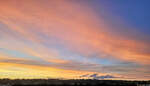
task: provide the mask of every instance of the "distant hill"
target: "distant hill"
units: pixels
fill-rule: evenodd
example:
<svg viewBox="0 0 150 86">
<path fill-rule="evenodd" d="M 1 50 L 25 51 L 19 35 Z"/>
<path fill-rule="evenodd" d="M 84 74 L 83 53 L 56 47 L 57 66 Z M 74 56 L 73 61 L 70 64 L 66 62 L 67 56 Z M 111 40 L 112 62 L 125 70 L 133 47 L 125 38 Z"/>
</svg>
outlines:
<svg viewBox="0 0 150 86">
<path fill-rule="evenodd" d="M 115 80 L 95 80 L 87 79 L 83 80 L 85 79 L 75 80 L 67 80 L 51 79 L 17 79 L 13 80 L 7 79 L 1 79 L 0 82 L 0 86 L 150 86 L 150 81 L 131 81 Z"/>
</svg>

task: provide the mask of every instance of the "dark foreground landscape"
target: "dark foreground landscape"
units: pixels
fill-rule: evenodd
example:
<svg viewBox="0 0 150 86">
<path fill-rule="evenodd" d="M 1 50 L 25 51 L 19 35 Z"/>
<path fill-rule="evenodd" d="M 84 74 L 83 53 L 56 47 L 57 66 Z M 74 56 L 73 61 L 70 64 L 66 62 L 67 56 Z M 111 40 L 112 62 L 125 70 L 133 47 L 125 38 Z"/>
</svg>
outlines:
<svg viewBox="0 0 150 86">
<path fill-rule="evenodd" d="M 150 81 L 131 81 L 115 80 L 86 80 L 80 79 L 82 80 L 67 80 L 51 79 L 18 79 L 14 80 L 6 79 L 1 79 L 0 82 L 0 86 L 150 86 Z"/>
</svg>

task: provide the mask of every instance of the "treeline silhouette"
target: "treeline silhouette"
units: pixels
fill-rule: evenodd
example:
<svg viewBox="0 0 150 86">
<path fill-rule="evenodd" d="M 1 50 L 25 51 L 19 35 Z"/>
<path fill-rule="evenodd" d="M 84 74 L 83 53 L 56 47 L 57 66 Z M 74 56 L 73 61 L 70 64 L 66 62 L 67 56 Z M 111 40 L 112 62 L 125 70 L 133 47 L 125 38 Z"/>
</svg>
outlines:
<svg viewBox="0 0 150 86">
<path fill-rule="evenodd" d="M 0 82 L 0 86 L 150 86 L 150 81 L 131 81 L 115 80 L 100 80 L 84 79 L 72 80 L 68 80 L 52 79 L 17 79 L 13 80 L 7 79 L 1 79 Z"/>
</svg>

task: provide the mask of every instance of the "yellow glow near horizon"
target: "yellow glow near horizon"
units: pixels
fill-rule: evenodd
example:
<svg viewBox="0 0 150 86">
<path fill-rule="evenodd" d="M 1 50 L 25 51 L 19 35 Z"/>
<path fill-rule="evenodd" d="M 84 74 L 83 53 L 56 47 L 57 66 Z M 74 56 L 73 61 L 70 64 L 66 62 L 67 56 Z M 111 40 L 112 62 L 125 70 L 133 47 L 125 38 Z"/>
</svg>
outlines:
<svg viewBox="0 0 150 86">
<path fill-rule="evenodd" d="M 75 78 L 79 78 L 79 76 L 87 73 L 89 73 L 91 72 L 81 71 L 77 71 L 69 70 L 59 69 L 51 67 L 34 66 L 28 65 L 19 64 L 9 63 L 0 63 L 0 71 L 1 75 L 0 78 L 12 78 L 10 79 L 21 78 L 29 79 L 40 78 L 61 78 L 68 79 Z M 92 71 L 91 73 L 92 74 Z"/>
</svg>

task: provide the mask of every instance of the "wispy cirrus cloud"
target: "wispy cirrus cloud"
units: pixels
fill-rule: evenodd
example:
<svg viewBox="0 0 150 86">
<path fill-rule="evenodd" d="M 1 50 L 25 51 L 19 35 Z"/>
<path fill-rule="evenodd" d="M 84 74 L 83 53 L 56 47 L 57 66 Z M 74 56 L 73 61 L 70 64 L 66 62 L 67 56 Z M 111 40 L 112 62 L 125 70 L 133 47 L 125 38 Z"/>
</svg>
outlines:
<svg viewBox="0 0 150 86">
<path fill-rule="evenodd" d="M 116 34 L 111 31 L 116 27 L 112 27 L 109 23 L 105 22 L 105 18 L 99 15 L 99 16 L 89 7 L 84 3 L 77 4 L 77 2 L 65 1 L 47 1 L 49 0 L 44 1 L 40 0 L 38 1 L 32 0 L 28 1 L 22 0 L 24 1 L 13 0 L 15 1 L 8 0 L 0 1 L 0 12 L 1 10 L 0 17 L 0 45 L 3 49 L 0 55 L 3 59 L 1 62 L 7 62 L 28 65 L 47 66 L 56 67 L 61 69 L 72 70 L 96 72 L 105 73 L 117 73 L 123 75 L 132 74 L 134 70 L 139 70 L 139 74 L 143 74 L 148 69 L 142 69 L 140 68 L 145 67 L 149 66 L 150 54 L 149 40 L 140 41 L 136 39 L 139 37 L 135 38 L 124 35 Z M 105 64 L 101 59 L 111 60 L 110 64 Z M 136 33 L 132 29 L 128 34 Z M 16 56 L 13 56 L 14 52 L 16 52 Z M 133 27 L 127 27 L 128 30 Z M 19 58 L 24 57 L 24 60 Z M 105 78 L 105 76 L 100 76 L 103 77 Z M 126 63 L 128 64 L 121 64 Z"/>
</svg>

